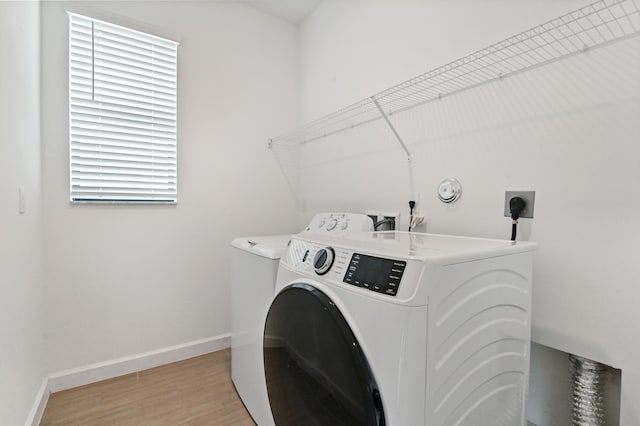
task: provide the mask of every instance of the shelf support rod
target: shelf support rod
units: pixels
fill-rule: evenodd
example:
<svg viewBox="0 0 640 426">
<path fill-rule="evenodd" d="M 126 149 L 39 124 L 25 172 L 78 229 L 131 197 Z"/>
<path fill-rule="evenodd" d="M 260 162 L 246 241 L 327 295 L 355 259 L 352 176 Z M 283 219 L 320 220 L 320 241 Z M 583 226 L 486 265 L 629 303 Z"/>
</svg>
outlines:
<svg viewBox="0 0 640 426">
<path fill-rule="evenodd" d="M 411 161 L 411 155 L 402 139 L 388 117 L 388 116 L 380 105 L 377 99 L 373 95 L 371 98 L 377 108 L 396 138 L 403 149 L 407 156 L 407 161 Z"/>
</svg>

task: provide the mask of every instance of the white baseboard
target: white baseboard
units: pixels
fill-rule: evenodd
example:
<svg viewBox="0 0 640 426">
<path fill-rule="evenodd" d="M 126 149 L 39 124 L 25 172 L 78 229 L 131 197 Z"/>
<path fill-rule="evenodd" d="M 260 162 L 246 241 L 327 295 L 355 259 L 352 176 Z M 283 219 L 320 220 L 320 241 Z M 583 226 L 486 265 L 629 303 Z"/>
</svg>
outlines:
<svg viewBox="0 0 640 426">
<path fill-rule="evenodd" d="M 49 380 L 47 376 L 43 380 L 35 399 L 35 400 L 28 417 L 25 423 L 25 426 L 38 426 L 41 420 L 47 403 L 49 398 L 50 393 L 49 388 Z"/>
<path fill-rule="evenodd" d="M 213 352 L 230 347 L 231 339 L 231 333 L 226 333 L 221 335 L 185 343 L 143 353 L 102 362 L 51 374 L 48 379 L 48 392 L 55 392 L 80 386 L 136 372 L 174 362 L 179 361 Z"/>
</svg>

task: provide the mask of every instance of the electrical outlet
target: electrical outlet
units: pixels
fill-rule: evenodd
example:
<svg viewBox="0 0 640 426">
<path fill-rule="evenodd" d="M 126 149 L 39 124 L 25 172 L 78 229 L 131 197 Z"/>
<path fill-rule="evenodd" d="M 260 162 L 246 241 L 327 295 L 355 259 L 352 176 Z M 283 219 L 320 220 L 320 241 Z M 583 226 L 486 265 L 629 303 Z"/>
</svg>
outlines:
<svg viewBox="0 0 640 426">
<path fill-rule="evenodd" d="M 535 191 L 505 191 L 504 216 L 507 217 L 511 217 L 509 205 L 511 198 L 515 197 L 519 197 L 525 200 L 526 204 L 524 209 L 519 218 L 533 218 L 534 211 L 535 197 Z"/>
</svg>

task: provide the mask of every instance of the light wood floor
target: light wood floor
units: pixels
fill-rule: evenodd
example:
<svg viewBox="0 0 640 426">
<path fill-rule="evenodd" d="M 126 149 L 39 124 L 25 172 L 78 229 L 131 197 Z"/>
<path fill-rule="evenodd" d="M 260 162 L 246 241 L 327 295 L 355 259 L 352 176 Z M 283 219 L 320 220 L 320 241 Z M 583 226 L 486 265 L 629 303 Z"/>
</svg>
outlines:
<svg viewBox="0 0 640 426">
<path fill-rule="evenodd" d="M 230 349 L 221 351 L 100 382 L 51 394 L 40 425 L 123 425 L 240 425 L 253 426 L 254 423 L 238 396 L 231 380 L 230 367 Z"/>
</svg>

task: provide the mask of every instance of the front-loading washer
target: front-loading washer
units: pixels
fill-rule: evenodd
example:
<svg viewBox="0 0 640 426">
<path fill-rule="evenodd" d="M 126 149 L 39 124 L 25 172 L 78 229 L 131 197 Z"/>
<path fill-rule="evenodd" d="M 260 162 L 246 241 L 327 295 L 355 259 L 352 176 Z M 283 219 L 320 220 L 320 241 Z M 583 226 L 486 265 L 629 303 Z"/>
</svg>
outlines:
<svg viewBox="0 0 640 426">
<path fill-rule="evenodd" d="M 275 296 L 266 319 L 263 344 L 265 376 L 271 411 L 277 425 L 463 425 L 484 426 L 525 424 L 525 406 L 529 366 L 532 252 L 537 245 L 531 243 L 401 232 L 371 232 L 338 238 L 327 235 L 296 234 L 280 261 Z"/>
<path fill-rule="evenodd" d="M 262 350 L 262 335 L 267 311 L 273 298 L 279 261 L 290 240 L 290 235 L 274 235 L 272 236 L 244 237 L 235 238 L 231 244 L 231 366 L 232 380 L 240 397 L 248 411 L 256 423 L 261 426 L 273 425 L 264 377 Z M 323 213 L 315 216 L 313 221 L 302 232 L 307 235 L 320 235 L 325 234 L 343 237 L 349 234 L 373 230 L 373 224 L 370 218 L 365 215 L 346 213 Z"/>
</svg>

